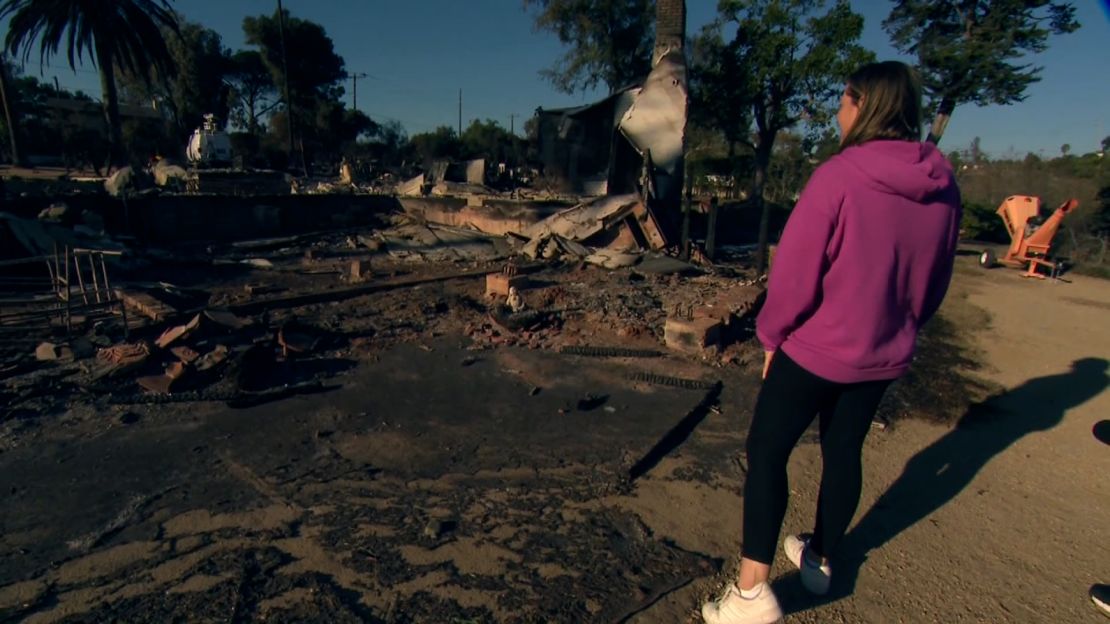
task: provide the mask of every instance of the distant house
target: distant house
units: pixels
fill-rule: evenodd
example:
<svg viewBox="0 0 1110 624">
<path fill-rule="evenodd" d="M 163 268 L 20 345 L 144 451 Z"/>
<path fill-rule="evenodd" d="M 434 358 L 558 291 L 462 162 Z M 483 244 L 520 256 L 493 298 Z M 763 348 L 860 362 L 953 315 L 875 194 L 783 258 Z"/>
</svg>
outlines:
<svg viewBox="0 0 1110 624">
<path fill-rule="evenodd" d="M 46 98 L 45 107 L 51 112 L 64 116 L 67 122 L 78 124 L 84 128 L 91 130 L 101 130 L 107 132 L 105 116 L 102 105 L 98 102 L 90 100 L 55 98 Z M 161 122 L 163 118 L 161 113 L 152 107 L 135 106 L 121 103 L 119 107 L 121 119 L 149 120 Z"/>
<path fill-rule="evenodd" d="M 31 137 L 27 144 L 29 154 L 27 158 L 30 164 L 38 166 L 66 163 L 66 167 L 79 162 L 93 162 L 102 159 L 101 148 L 107 141 L 109 131 L 101 103 L 82 97 L 41 97 L 23 111 L 22 121 Z M 121 119 L 159 126 L 163 123 L 163 116 L 152 108 L 120 104 Z"/>
</svg>

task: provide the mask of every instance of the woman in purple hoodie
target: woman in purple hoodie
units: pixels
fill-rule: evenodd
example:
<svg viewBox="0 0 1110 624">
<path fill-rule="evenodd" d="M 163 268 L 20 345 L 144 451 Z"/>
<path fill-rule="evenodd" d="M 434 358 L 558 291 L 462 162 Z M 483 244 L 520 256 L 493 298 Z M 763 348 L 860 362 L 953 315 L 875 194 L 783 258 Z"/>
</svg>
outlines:
<svg viewBox="0 0 1110 624">
<path fill-rule="evenodd" d="M 710 624 L 759 624 L 777 622 L 783 614 L 767 582 L 787 504 L 787 460 L 802 434 L 818 418 L 823 467 L 813 535 L 787 537 L 783 546 L 789 560 L 800 569 L 802 583 L 811 593 L 826 594 L 833 571 L 829 563 L 858 506 L 862 482 L 861 451 L 873 417 L 886 388 L 910 366 L 918 330 L 938 309 L 950 282 L 961 214 L 960 196 L 950 165 L 934 145 L 921 142 L 921 86 L 915 71 L 894 61 L 865 65 L 849 77 L 836 117 L 841 131 L 840 152 L 814 172 L 788 220 L 771 271 L 766 302 L 757 320 L 757 335 L 765 350 L 764 383 L 758 397 L 747 443 L 748 472 L 745 486 L 742 558 L 739 579 L 729 586 L 724 596 L 703 606 L 703 618 Z"/>
</svg>

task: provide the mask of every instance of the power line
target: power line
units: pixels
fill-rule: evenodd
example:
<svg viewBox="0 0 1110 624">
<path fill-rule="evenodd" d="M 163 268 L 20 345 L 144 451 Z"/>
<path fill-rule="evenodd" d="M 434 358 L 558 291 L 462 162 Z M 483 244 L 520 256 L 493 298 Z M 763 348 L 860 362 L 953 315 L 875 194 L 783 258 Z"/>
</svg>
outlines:
<svg viewBox="0 0 1110 624">
<path fill-rule="evenodd" d="M 358 110 L 357 101 L 357 89 L 358 79 L 369 77 L 369 74 L 362 72 L 356 72 L 349 75 L 352 80 L 352 88 L 353 92 L 352 97 L 352 108 L 355 112 Z"/>
<path fill-rule="evenodd" d="M 71 68 L 67 65 L 56 65 L 44 62 L 39 62 L 39 76 L 46 74 L 42 69 L 47 68 L 57 70 L 65 70 L 86 74 L 99 76 L 99 70 Z M 28 63 L 20 61 L 20 72 L 26 74 Z"/>
<path fill-rule="evenodd" d="M 458 94 L 445 89 L 441 90 L 409 86 L 392 77 L 360 72 L 351 76 L 373 80 L 392 85 L 378 91 L 384 93 L 395 93 L 420 97 L 444 97 Z M 33 62 L 17 61 L 20 73 L 27 76 L 27 69 L 32 69 L 38 64 L 38 77 L 45 77 L 48 69 L 62 72 L 62 82 L 67 82 L 67 88 L 73 90 L 82 90 L 66 80 L 65 71 L 90 76 L 99 76 L 98 70 L 81 67 L 74 68 L 49 62 Z M 373 119 L 401 124 L 409 133 L 429 132 L 448 123 L 424 122 L 417 122 L 368 111 L 362 111 Z M 352 104 L 357 110 L 357 99 Z M 352 96 L 356 98 L 354 84 Z M 50 76 L 56 80 L 58 76 Z M 93 87 L 98 85 L 86 85 Z"/>
</svg>

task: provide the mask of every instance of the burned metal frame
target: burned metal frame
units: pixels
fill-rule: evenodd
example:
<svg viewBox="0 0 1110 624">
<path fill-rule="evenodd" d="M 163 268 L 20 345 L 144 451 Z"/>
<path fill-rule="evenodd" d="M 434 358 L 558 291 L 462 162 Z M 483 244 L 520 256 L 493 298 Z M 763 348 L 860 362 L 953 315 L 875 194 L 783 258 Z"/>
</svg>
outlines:
<svg viewBox="0 0 1110 624">
<path fill-rule="evenodd" d="M 46 266 L 49 281 L 33 277 L 0 276 L 0 333 L 11 334 L 25 333 L 29 330 L 53 328 L 56 324 L 64 327 L 67 335 L 73 330 L 73 320 L 80 315 L 86 319 L 103 313 L 115 317 L 114 309 L 118 308 L 118 314 L 122 321 L 125 338 L 128 332 L 126 309 L 122 299 L 111 283 L 105 257 L 122 257 L 122 251 L 92 249 L 64 246 L 60 248 L 55 244 L 52 254 L 0 261 L 0 268 L 36 265 L 42 263 Z M 22 297 L 13 296 L 17 287 L 36 286 L 49 285 L 49 292 L 38 291 Z"/>
</svg>

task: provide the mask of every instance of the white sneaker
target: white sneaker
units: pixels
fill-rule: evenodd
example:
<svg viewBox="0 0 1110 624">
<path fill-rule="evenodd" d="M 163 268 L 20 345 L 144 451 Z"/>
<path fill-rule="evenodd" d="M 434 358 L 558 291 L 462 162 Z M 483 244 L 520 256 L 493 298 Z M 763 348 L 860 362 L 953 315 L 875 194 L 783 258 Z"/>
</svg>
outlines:
<svg viewBox="0 0 1110 624">
<path fill-rule="evenodd" d="M 1089 595 L 1092 601 L 1105 615 L 1110 616 L 1110 585 L 1101 584 L 1097 584 L 1090 587 Z"/>
<path fill-rule="evenodd" d="M 808 547 L 809 538 L 791 535 L 785 538 L 783 545 L 784 551 L 789 560 L 800 570 L 801 580 L 804 587 L 813 594 L 824 595 L 829 591 L 831 579 L 831 567 L 826 563 L 818 566 L 813 564 L 809 559 L 805 557 L 805 552 Z"/>
<path fill-rule="evenodd" d="M 760 591 L 752 598 L 744 598 L 735 583 L 730 583 L 726 592 L 719 600 L 707 602 L 702 606 L 701 613 L 706 624 L 774 624 L 782 620 L 783 613 L 768 583 L 762 583 L 756 586 Z"/>
</svg>

